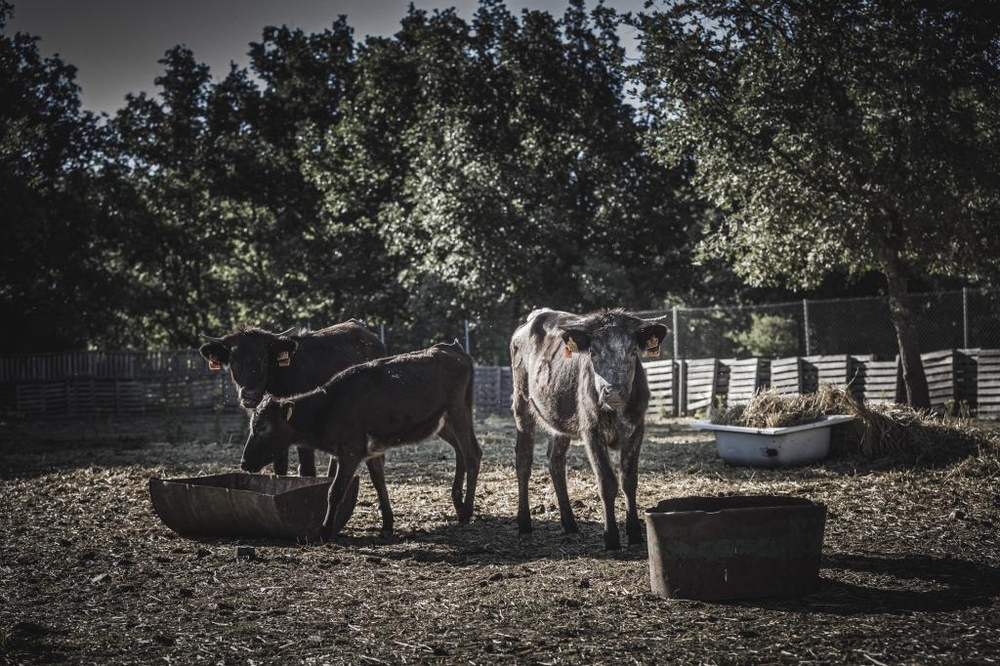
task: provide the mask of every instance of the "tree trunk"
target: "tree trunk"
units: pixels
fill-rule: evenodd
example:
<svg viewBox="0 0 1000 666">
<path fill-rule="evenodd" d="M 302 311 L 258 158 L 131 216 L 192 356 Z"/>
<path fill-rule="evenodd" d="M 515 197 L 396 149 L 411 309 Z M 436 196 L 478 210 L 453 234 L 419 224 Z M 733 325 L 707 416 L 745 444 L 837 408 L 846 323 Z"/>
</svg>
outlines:
<svg viewBox="0 0 1000 666">
<path fill-rule="evenodd" d="M 901 274 L 898 264 L 894 262 L 888 262 L 883 269 L 887 279 L 890 314 L 897 338 L 907 402 L 910 407 L 917 409 L 930 409 L 929 389 L 920 354 L 919 334 L 909 307 L 906 280 Z"/>
</svg>

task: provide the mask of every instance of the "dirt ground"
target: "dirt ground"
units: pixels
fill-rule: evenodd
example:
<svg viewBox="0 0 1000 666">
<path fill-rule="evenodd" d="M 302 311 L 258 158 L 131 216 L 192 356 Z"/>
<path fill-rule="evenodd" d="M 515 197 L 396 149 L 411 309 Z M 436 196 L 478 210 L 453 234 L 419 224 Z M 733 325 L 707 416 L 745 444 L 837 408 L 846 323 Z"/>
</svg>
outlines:
<svg viewBox="0 0 1000 666">
<path fill-rule="evenodd" d="M 493 664 L 990 664 L 1000 662 L 1000 463 L 993 451 L 935 468 L 914 468 L 899 460 L 837 459 L 802 468 L 768 471 L 726 466 L 716 455 L 712 438 L 679 420 L 651 425 L 644 445 L 639 490 L 641 507 L 687 495 L 780 494 L 807 498 L 828 505 L 820 591 L 804 597 L 721 603 L 661 599 L 651 594 L 645 545 L 607 554 L 603 549 L 601 515 L 594 479 L 581 447 L 571 449 L 569 484 L 582 534 L 563 535 L 539 441 L 531 487 L 535 532 L 520 538 L 514 519 L 517 498 L 511 420 L 492 417 L 476 424 L 484 458 L 476 515 L 470 525 L 457 525 L 448 492 L 455 458 L 450 447 L 436 440 L 390 453 L 385 468 L 397 521 L 395 537 L 382 537 L 374 492 L 364 479 L 356 512 L 340 537 L 325 545 L 187 539 L 174 534 L 153 514 L 147 486 L 149 477 L 171 478 L 236 470 L 245 428 L 238 414 L 192 418 L 165 417 L 48 424 L 9 422 L 0 425 L 0 663 L 175 664 L 402 664 L 415 662 Z M 240 542 L 256 546 L 256 559 L 239 562 L 234 549 Z"/>
</svg>

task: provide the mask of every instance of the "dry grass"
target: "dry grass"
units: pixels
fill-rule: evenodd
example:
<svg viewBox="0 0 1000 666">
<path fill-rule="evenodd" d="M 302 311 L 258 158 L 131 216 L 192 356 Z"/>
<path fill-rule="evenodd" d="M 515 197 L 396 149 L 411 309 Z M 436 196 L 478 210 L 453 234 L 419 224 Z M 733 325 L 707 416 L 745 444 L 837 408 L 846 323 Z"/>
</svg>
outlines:
<svg viewBox="0 0 1000 666">
<path fill-rule="evenodd" d="M 517 535 L 512 423 L 506 418 L 478 422 L 477 429 L 485 454 L 476 516 L 470 525 L 458 526 L 447 494 L 455 454 L 441 442 L 403 448 L 387 457 L 387 479 L 397 517 L 395 538 L 381 537 L 374 492 L 364 483 L 356 513 L 340 538 L 322 546 L 255 541 L 257 559 L 237 562 L 234 541 L 185 539 L 169 531 L 151 511 L 146 483 L 151 476 L 173 477 L 231 471 L 239 457 L 242 421 L 205 419 L 165 424 L 154 420 L 0 426 L 0 664 L 271 664 L 496 664 L 968 664 L 1000 661 L 1000 467 L 990 451 L 978 451 L 944 466 L 914 468 L 902 457 L 843 457 L 796 469 L 758 470 L 727 466 L 718 459 L 712 437 L 678 421 L 649 425 L 642 458 L 638 503 L 645 508 L 671 496 L 732 494 L 779 494 L 805 497 L 828 506 L 820 591 L 807 597 L 726 603 L 662 600 L 650 594 L 645 547 L 605 554 L 593 477 L 581 446 L 570 448 L 568 482 L 582 534 L 563 535 L 544 461 L 545 442 L 539 439 L 530 489 L 536 532 L 525 537 Z"/>
<path fill-rule="evenodd" d="M 843 414 L 855 416 L 855 420 L 837 428 L 832 442 L 834 455 L 861 455 L 871 458 L 901 456 L 913 463 L 938 464 L 954 461 L 974 453 L 996 456 L 1000 446 L 999 432 L 966 419 L 946 417 L 896 404 L 871 404 L 860 401 L 849 391 L 831 384 L 823 384 L 817 393 L 794 396 L 781 395 L 772 389 L 759 391 L 748 403 L 713 410 L 712 423 L 760 428 L 787 427 L 813 422 L 824 416 Z"/>
</svg>

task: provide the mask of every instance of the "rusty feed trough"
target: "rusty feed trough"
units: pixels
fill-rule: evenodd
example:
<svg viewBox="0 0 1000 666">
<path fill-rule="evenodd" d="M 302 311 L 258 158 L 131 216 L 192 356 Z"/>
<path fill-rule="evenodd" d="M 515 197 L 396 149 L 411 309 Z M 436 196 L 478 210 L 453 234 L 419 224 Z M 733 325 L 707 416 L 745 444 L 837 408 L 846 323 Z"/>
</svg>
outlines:
<svg viewBox="0 0 1000 666">
<path fill-rule="evenodd" d="M 645 512 L 652 591 L 660 597 L 717 600 L 804 595 L 819 587 L 819 567 L 825 521 L 826 507 L 801 498 L 777 496 L 733 496 L 729 497 L 688 497 L 665 500 Z"/>
<path fill-rule="evenodd" d="M 327 497 L 332 478 L 296 477 L 238 473 L 229 473 L 211 476 L 173 479 L 149 479 L 149 488 L 154 509 L 163 522 L 174 531 L 186 536 L 261 538 L 316 540 L 327 508 Z M 359 480 L 355 476 L 334 525 L 335 534 L 350 520 L 357 500 Z"/>
</svg>

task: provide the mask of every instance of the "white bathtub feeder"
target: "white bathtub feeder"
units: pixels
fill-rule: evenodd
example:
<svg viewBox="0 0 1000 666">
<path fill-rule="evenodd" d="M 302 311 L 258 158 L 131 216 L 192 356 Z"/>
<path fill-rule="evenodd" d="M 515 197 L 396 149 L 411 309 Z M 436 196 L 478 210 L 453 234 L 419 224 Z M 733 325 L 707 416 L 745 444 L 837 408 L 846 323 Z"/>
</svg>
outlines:
<svg viewBox="0 0 1000 666">
<path fill-rule="evenodd" d="M 824 459 L 829 453 L 831 427 L 855 419 L 850 415 L 828 415 L 817 421 L 791 427 L 757 428 L 714 424 L 709 421 L 696 421 L 691 425 L 696 429 L 715 432 L 718 452 L 721 458 L 728 463 L 735 465 L 759 467 L 776 467 L 806 464 Z"/>
</svg>

